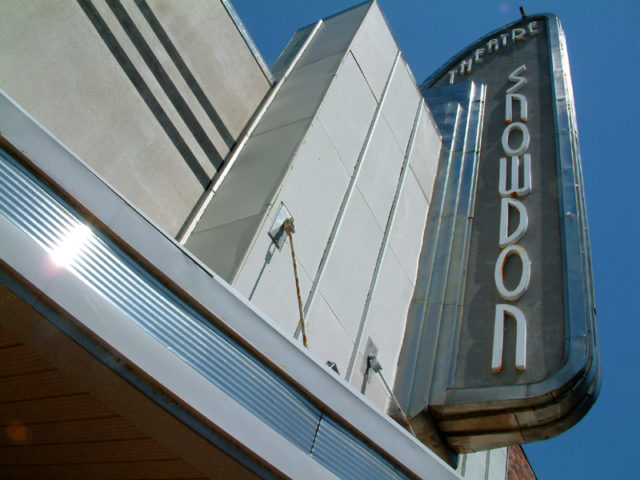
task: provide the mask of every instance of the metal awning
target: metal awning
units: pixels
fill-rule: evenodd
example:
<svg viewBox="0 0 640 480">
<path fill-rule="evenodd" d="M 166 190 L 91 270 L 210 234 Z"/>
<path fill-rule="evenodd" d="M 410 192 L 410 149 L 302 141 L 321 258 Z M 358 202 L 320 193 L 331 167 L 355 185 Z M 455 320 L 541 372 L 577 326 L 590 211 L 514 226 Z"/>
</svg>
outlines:
<svg viewBox="0 0 640 480">
<path fill-rule="evenodd" d="M 0 128 L 3 147 L 0 162 L 0 266 L 3 294 L 24 312 L 22 316 L 5 311 L 0 317 L 2 326 L 93 395 L 181 457 L 207 476 L 219 475 L 224 462 L 243 474 L 263 477 L 318 478 L 460 478 L 448 466 L 300 346 L 267 317 L 162 232 L 3 94 L 0 98 Z M 180 446 L 179 432 L 199 445 L 200 451 L 190 452 Z"/>
</svg>

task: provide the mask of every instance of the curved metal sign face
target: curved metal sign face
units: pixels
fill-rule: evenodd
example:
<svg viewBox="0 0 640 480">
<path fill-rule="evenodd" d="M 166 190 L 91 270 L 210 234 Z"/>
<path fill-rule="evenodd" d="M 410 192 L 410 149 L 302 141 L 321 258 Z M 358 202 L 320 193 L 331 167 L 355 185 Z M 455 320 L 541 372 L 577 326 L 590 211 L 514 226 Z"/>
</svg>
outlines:
<svg viewBox="0 0 640 480">
<path fill-rule="evenodd" d="M 595 401 L 599 387 L 599 363 L 597 354 L 590 254 L 572 90 L 564 36 L 559 20 L 553 15 L 530 16 L 495 32 L 466 49 L 421 85 L 423 92 L 443 132 L 445 144 L 434 189 L 434 202 L 441 201 L 430 213 L 415 294 L 395 389 L 417 425 L 426 414 L 454 450 L 469 451 L 548 438 L 574 425 Z M 462 91 L 468 91 L 469 104 L 460 101 Z"/>
</svg>

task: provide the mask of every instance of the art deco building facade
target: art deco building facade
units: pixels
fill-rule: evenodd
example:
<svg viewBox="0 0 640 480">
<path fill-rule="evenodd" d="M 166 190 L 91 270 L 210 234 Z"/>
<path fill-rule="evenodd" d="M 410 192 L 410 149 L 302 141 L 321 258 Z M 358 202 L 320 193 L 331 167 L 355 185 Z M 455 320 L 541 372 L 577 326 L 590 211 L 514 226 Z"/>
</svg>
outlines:
<svg viewBox="0 0 640 480">
<path fill-rule="evenodd" d="M 0 464 L 6 478 L 508 478 L 509 446 L 548 437 L 573 425 L 596 399 L 599 382 L 594 336 L 588 241 L 567 59 L 560 24 L 554 16 L 527 17 L 490 35 L 419 87 L 377 3 L 367 2 L 298 30 L 273 66 L 268 68 L 227 0 L 183 3 L 160 1 L 79 0 L 75 2 L 3 2 L 0 6 L 1 91 L 0 246 Z M 541 259 L 539 242 L 546 242 L 561 261 Z M 495 229 L 496 246 L 486 247 L 482 224 Z M 559 312 L 557 323 L 535 323 L 543 312 Z M 544 159 L 560 173 L 540 178 Z M 495 171 L 483 171 L 488 154 L 496 156 Z M 536 63 L 550 50 L 549 73 Z M 545 136 L 551 139 L 552 152 L 539 150 Z M 513 91 L 495 93 L 496 78 Z M 521 449 L 511 457 L 523 464 Z"/>
</svg>

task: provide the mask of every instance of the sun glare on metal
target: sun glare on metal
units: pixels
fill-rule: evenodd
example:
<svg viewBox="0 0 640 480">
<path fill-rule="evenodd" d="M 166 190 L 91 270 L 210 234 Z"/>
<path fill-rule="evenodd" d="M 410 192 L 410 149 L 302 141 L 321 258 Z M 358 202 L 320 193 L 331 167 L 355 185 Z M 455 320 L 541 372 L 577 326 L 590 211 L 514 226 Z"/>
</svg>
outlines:
<svg viewBox="0 0 640 480">
<path fill-rule="evenodd" d="M 51 258 L 55 264 L 61 267 L 67 267 L 75 260 L 86 244 L 90 237 L 92 232 L 88 226 L 81 224 L 68 233 L 51 252 Z"/>
</svg>

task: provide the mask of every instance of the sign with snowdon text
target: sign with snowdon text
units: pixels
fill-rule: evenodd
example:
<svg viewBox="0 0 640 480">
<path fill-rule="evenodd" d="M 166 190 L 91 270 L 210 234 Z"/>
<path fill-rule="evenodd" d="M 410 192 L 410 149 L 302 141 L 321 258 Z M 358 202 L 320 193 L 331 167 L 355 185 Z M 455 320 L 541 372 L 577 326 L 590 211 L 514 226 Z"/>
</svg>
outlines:
<svg viewBox="0 0 640 480">
<path fill-rule="evenodd" d="M 443 134 L 444 143 L 424 243 L 416 290 L 409 317 L 395 389 L 415 428 L 431 438 L 439 437 L 456 451 L 472 451 L 542 439 L 559 433 L 575 424 L 595 401 L 599 387 L 599 364 L 596 347 L 590 254 L 571 82 L 564 36 L 559 20 L 553 15 L 530 16 L 493 33 L 464 50 L 420 87 Z"/>
</svg>

